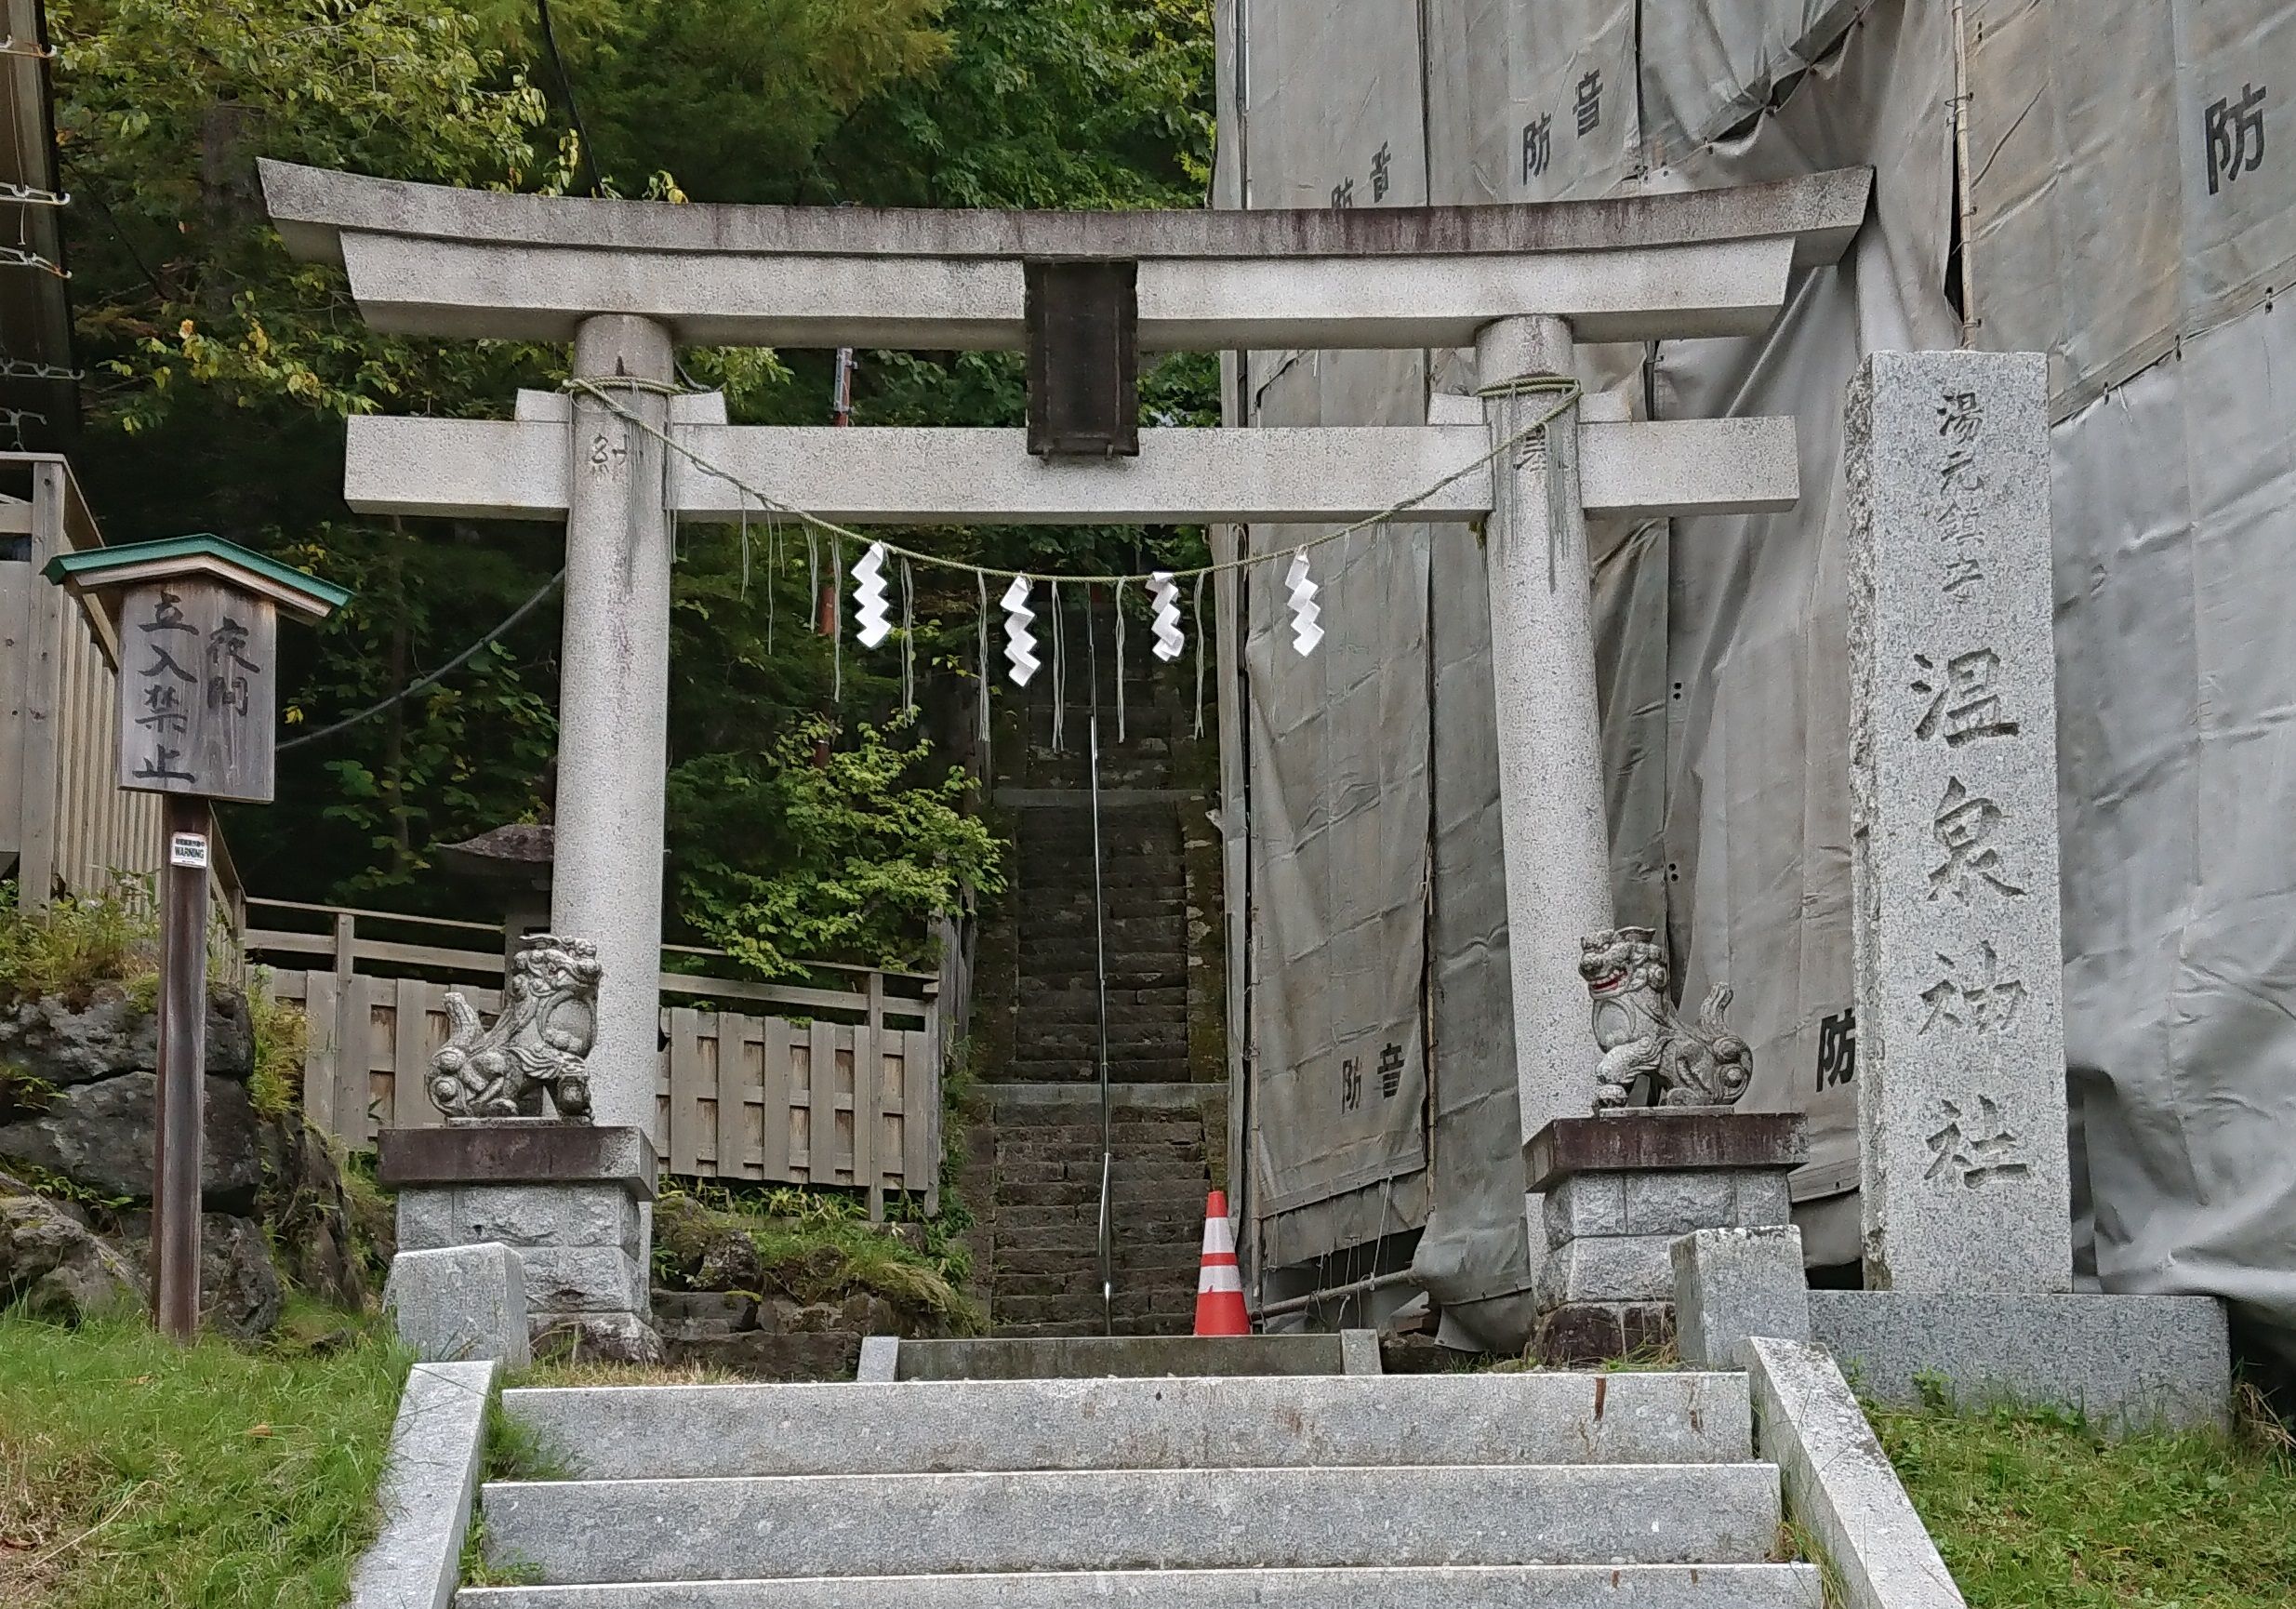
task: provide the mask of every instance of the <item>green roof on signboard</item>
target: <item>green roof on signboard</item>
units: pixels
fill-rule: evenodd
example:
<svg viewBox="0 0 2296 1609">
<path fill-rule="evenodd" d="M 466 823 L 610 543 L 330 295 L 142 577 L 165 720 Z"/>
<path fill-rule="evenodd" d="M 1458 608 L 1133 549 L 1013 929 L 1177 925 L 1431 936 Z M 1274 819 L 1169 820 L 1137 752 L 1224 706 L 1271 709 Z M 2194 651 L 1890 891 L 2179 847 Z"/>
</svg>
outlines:
<svg viewBox="0 0 2296 1609">
<path fill-rule="evenodd" d="M 163 569 L 179 561 L 186 571 L 241 571 L 261 590 L 286 592 L 309 613 L 321 616 L 350 601 L 352 591 L 310 575 L 211 534 L 192 535 L 76 551 L 55 555 L 43 569 L 48 578 L 82 589 L 103 587 L 109 578 L 143 578 L 156 566 Z"/>
</svg>

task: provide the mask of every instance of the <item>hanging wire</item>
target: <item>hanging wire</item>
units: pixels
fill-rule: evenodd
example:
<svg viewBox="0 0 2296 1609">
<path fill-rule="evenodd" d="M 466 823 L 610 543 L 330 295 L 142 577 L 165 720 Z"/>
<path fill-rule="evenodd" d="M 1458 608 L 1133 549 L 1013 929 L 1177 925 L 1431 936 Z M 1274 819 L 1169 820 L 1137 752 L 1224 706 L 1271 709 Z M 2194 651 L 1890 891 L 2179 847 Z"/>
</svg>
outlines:
<svg viewBox="0 0 2296 1609">
<path fill-rule="evenodd" d="M 1049 612 L 1053 622 L 1054 691 L 1055 697 L 1052 748 L 1055 753 L 1063 751 L 1065 729 L 1066 683 L 1065 635 L 1057 580 L 1049 582 Z"/>
<path fill-rule="evenodd" d="M 746 603 L 750 577 L 750 546 L 749 524 L 749 498 L 746 490 L 737 489 L 739 513 L 740 599 Z"/>
<path fill-rule="evenodd" d="M 832 705 L 842 713 L 843 580 L 844 570 L 842 557 L 843 537 L 832 535 L 830 541 L 830 571 L 832 582 L 829 592 L 832 645 Z"/>
<path fill-rule="evenodd" d="M 461 667 L 489 645 L 498 640 L 544 602 L 564 580 L 566 571 L 563 568 L 497 626 L 437 669 L 384 699 L 325 727 L 298 735 L 276 743 L 274 752 L 283 752 L 319 740 L 364 722 L 428 689 Z"/>
<path fill-rule="evenodd" d="M 1196 575 L 1193 594 L 1195 683 L 1193 736 L 1198 738 L 1204 737 L 1204 683 L 1205 672 L 1203 612 L 1202 608 L 1205 573 Z"/>
<path fill-rule="evenodd" d="M 901 580 L 903 598 L 902 621 L 902 698 L 904 713 L 913 713 L 915 710 L 915 675 L 913 603 L 914 591 L 909 561 L 905 556 L 901 560 Z"/>
<path fill-rule="evenodd" d="M 768 619 L 767 628 L 767 653 L 770 659 L 774 652 L 776 618 L 777 611 L 776 591 L 780 564 L 778 525 L 771 511 L 765 512 L 768 531 L 767 545 L 767 565 L 768 575 L 766 592 Z"/>
<path fill-rule="evenodd" d="M 977 620 L 978 723 L 982 760 L 981 772 L 985 779 L 993 777 L 990 762 L 991 735 L 989 644 L 989 606 L 987 576 L 976 576 L 979 603 Z"/>
<path fill-rule="evenodd" d="M 1122 609 L 1122 592 L 1125 580 L 1119 578 L 1114 589 L 1115 622 L 1115 709 L 1118 742 L 1125 742 L 1126 733 L 1124 694 L 1124 672 L 1125 626 Z M 1095 697 L 1096 702 L 1097 691 L 1095 686 Z"/>
<path fill-rule="evenodd" d="M 1096 1048 L 1102 1156 L 1097 1248 L 1104 1308 L 1104 1329 L 1112 1334 L 1114 1203 L 1112 1193 L 1112 1100 L 1109 1044 L 1108 960 L 1097 693 L 1088 711 L 1088 778 L 1093 855 L 1093 893 L 1095 962 Z M 1088 669 L 1095 689 L 1097 685 L 1097 650 L 1090 592 L 1086 591 L 1084 621 L 1088 653 Z"/>
</svg>

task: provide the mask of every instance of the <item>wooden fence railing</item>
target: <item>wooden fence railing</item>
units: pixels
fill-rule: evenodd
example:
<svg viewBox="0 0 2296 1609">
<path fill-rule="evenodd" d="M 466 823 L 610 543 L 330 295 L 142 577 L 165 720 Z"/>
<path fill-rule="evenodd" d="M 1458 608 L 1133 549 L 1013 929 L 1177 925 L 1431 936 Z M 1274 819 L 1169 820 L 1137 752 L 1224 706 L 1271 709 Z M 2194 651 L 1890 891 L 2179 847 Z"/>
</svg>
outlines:
<svg viewBox="0 0 2296 1609">
<path fill-rule="evenodd" d="M 838 987 L 794 986 L 663 971 L 664 1011 L 654 1137 L 667 1172 L 690 1177 L 849 1186 L 865 1190 L 874 1217 L 886 1190 L 918 1192 L 937 1209 L 943 1005 L 940 979 L 935 976 L 825 965 L 815 970 Z M 502 967 L 502 926 L 252 898 L 245 943 L 249 958 L 272 967 L 272 992 L 302 1004 L 311 1027 L 303 1091 L 310 1120 L 356 1150 L 371 1146 L 381 1128 L 439 1124 L 422 1084 L 430 1058 L 448 1034 L 444 995 L 454 987 L 483 1013 L 497 1009 Z M 665 945 L 666 955 L 723 960 L 723 952 Z M 457 944 L 422 943 L 421 936 L 445 937 Z M 294 965 L 324 956 L 325 966 Z"/>
</svg>

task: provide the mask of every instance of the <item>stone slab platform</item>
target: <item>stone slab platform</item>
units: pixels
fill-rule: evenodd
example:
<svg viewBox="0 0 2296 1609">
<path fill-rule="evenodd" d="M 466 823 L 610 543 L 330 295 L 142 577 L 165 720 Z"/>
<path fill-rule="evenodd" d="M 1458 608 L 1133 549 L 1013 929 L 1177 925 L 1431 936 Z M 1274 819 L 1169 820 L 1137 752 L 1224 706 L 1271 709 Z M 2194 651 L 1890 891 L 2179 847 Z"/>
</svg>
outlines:
<svg viewBox="0 0 2296 1609">
<path fill-rule="evenodd" d="M 1749 1396 L 1744 1373 L 1651 1372 L 1603 1376 L 1566 1373 L 1364 1377 L 1026 1380 L 511 1390 L 503 1395 L 504 1413 L 536 1436 L 572 1478 L 611 1480 L 1018 1469 L 1278 1468 L 1327 1463 L 1371 1470 L 1430 1464 L 1736 1463 L 1752 1456 Z"/>
<path fill-rule="evenodd" d="M 1169 1336 L 1081 1336 L 1006 1337 L 900 1341 L 897 1352 L 897 1377 L 902 1381 L 1228 1376 L 1337 1376 L 1349 1373 L 1338 1333 L 1219 1337 Z"/>
<path fill-rule="evenodd" d="M 1936 1376 L 1962 1406 L 1978 1407 L 2002 1403 L 2064 1407 L 2116 1429 L 2220 1425 L 2227 1421 L 2232 1390 L 2224 1307 L 2213 1297 L 2091 1295 L 1958 1295 L 1904 1292 L 1811 1291 L 1812 1338 L 1832 1351 L 1861 1395 L 1888 1403 L 1918 1403 L 1921 1377 Z"/>
<path fill-rule="evenodd" d="M 495 1566 L 531 1565 L 542 1584 L 752 1578 L 774 1573 L 796 1576 L 1199 1568 L 1345 1567 L 1369 1558 L 1401 1566 L 1561 1563 L 1768 1562 L 1782 1509 L 1777 1469 L 1764 1463 L 1709 1465 L 1420 1467 L 1390 1475 L 1351 1468 L 1018 1472 L 705 1480 L 490 1483 L 484 1490 L 486 1556 Z"/>
<path fill-rule="evenodd" d="M 385 1129 L 378 1139 L 378 1177 L 385 1185 L 524 1184 L 619 1182 L 643 1200 L 655 1197 L 659 1160 L 648 1137 L 638 1128 L 577 1124 L 545 1119 L 498 1119 L 427 1128 Z"/>
<path fill-rule="evenodd" d="M 1741 1112 L 1726 1109 L 1643 1109 L 1596 1117 L 1557 1119 L 1541 1128 L 1523 1148 L 1530 1191 L 1548 1191 L 1563 1177 L 1590 1173 L 1798 1167 L 1808 1155 L 1806 1119 L 1799 1113 Z"/>
<path fill-rule="evenodd" d="M 1823 1609 L 1823 1583 L 1814 1565 L 1753 1563 L 1722 1565 L 1517 1565 L 1479 1567 L 1223 1570 L 944 1575 L 631 1584 L 606 1586 L 464 1589 L 456 1599 L 458 1609 L 1070 1609 L 1079 1604 L 1121 1604 L 1132 1609 L 1580 1609 L 1598 1602 L 1605 1609 Z"/>
</svg>

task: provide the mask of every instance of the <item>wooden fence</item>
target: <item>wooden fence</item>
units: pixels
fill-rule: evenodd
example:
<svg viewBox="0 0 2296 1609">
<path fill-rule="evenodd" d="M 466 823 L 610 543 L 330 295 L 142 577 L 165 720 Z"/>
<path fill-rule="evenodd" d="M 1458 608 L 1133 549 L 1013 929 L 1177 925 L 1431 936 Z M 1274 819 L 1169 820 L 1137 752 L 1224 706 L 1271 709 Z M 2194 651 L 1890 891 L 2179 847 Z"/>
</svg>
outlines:
<svg viewBox="0 0 2296 1609">
<path fill-rule="evenodd" d="M 115 706 L 119 643 L 113 623 L 100 605 L 83 604 L 40 573 L 55 554 L 102 546 L 101 538 L 64 459 L 51 455 L 0 453 L 0 873 L 12 863 L 24 908 L 43 909 L 58 887 L 78 894 L 107 893 L 120 879 L 153 873 L 162 857 L 160 795 L 117 787 Z M 239 887 L 219 833 L 214 836 L 212 895 L 220 920 L 237 927 Z"/>
<path fill-rule="evenodd" d="M 662 992 L 698 1004 L 665 1004 L 654 1136 L 667 1172 L 687 1177 L 859 1187 L 877 1217 L 884 1190 L 920 1192 L 936 1211 L 940 1146 L 941 984 L 936 976 L 821 966 L 841 987 L 802 987 L 663 972 Z M 302 1004 L 311 1027 L 303 1091 L 310 1119 L 356 1150 L 370 1147 L 382 1127 L 431 1126 L 442 1121 L 423 1089 L 428 1061 L 448 1034 L 444 997 L 450 987 L 489 1015 L 498 1006 L 504 932 L 501 926 L 250 898 L 249 958 L 272 965 L 273 995 Z M 721 952 L 664 946 L 667 954 L 723 960 Z M 408 933 L 458 939 L 461 948 L 386 935 Z M 329 966 L 295 968 L 293 959 L 326 956 Z M 482 933 L 493 941 L 484 951 L 470 943 Z M 726 1010 L 728 1003 L 778 1011 Z"/>
</svg>

